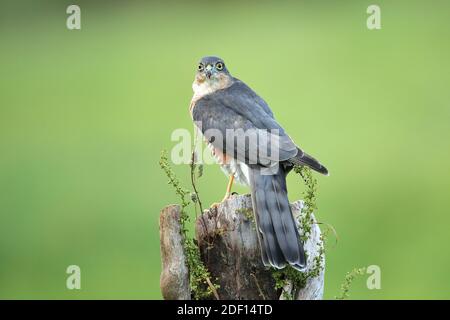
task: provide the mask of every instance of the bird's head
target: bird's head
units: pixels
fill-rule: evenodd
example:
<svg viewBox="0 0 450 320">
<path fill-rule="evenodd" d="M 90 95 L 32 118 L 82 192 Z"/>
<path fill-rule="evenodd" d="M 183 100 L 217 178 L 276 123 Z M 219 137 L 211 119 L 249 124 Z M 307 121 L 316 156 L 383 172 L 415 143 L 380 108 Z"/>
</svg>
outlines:
<svg viewBox="0 0 450 320">
<path fill-rule="evenodd" d="M 219 82 L 223 82 L 229 80 L 231 76 L 228 70 L 225 65 L 224 61 L 220 57 L 208 56 L 203 58 L 202 58 L 197 66 L 196 80 L 201 83 L 206 81 L 211 84 Z"/>
</svg>

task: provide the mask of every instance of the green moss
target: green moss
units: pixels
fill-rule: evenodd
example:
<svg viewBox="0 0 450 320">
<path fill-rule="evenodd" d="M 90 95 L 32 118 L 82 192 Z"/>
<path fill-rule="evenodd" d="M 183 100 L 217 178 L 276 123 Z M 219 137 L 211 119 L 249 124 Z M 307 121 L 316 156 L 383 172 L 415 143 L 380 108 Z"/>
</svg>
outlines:
<svg viewBox="0 0 450 320">
<path fill-rule="evenodd" d="M 314 278 L 319 276 L 322 269 L 322 265 L 324 257 L 324 249 L 321 243 L 316 244 L 321 247 L 319 249 L 319 254 L 314 258 L 313 263 L 313 267 L 307 272 L 301 272 L 297 270 L 290 266 L 280 270 L 278 269 L 272 269 L 272 274 L 275 281 L 275 289 L 283 289 L 287 284 L 292 284 L 292 289 L 291 293 L 287 292 L 283 290 L 282 293 L 285 299 L 293 300 L 297 294 L 299 290 L 303 289 L 306 285 L 308 279 Z"/>
<path fill-rule="evenodd" d="M 282 291 L 283 297 L 288 300 L 293 300 L 296 294 L 300 289 L 305 287 L 308 276 L 306 273 L 300 272 L 292 267 L 288 266 L 283 269 L 279 270 L 280 269 L 272 269 L 272 275 L 275 281 L 275 289 L 282 289 L 291 282 L 293 288 L 292 292 Z"/>
<path fill-rule="evenodd" d="M 200 251 L 193 239 L 188 236 L 188 231 L 187 227 L 190 217 L 186 209 L 192 201 L 195 204 L 200 203 L 197 191 L 193 192 L 183 188 L 170 166 L 168 159 L 167 154 L 164 150 L 161 155 L 159 163 L 169 180 L 168 183 L 174 187 L 175 193 L 179 196 L 181 203 L 180 223 L 183 242 L 182 244 L 186 257 L 186 262 L 190 276 L 190 285 L 194 299 L 204 299 L 212 296 L 214 292 L 219 286 L 211 282 L 211 276 L 209 272 L 201 259 Z M 191 164 L 191 169 L 195 171 L 195 166 Z M 191 171 L 191 177 L 195 174 Z M 202 175 L 197 173 L 197 177 Z"/>
<path fill-rule="evenodd" d="M 238 214 L 242 214 L 247 220 L 251 222 L 253 227 L 255 228 L 256 226 L 254 218 L 254 216 L 252 208 L 240 208 L 236 210 L 237 215 Z"/>
</svg>

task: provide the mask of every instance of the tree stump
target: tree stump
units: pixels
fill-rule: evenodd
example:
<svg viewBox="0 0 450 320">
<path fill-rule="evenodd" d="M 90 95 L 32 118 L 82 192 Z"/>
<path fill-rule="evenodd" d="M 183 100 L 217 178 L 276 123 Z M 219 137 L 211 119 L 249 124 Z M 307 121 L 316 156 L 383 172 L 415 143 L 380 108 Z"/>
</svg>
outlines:
<svg viewBox="0 0 450 320">
<path fill-rule="evenodd" d="M 275 289 L 275 281 L 272 275 L 273 271 L 262 264 L 261 257 L 254 220 L 250 195 L 237 195 L 230 198 L 217 206 L 205 211 L 202 216 L 198 217 L 195 224 L 196 239 L 200 250 L 202 260 L 211 275 L 211 280 L 220 286 L 217 292 L 219 298 L 225 300 L 246 299 L 250 300 L 257 299 L 285 299 L 281 289 Z M 161 283 L 161 291 L 165 299 L 190 299 L 191 293 L 189 286 L 189 272 L 186 266 L 186 259 L 182 246 L 179 221 L 180 207 L 171 205 L 163 209 L 160 218 L 160 229 L 162 264 Z M 320 273 L 315 277 L 307 278 L 305 286 L 297 292 L 294 298 L 298 300 L 322 299 L 323 295 L 325 257 L 320 262 Z M 307 266 L 304 272 L 308 274 L 315 266 L 315 260 L 323 246 L 320 229 L 312 216 L 314 222 L 311 226 L 311 231 L 308 239 L 304 245 L 307 256 Z M 292 211 L 297 220 L 301 217 L 303 202 L 297 201 L 291 204 Z M 282 289 L 292 295 L 292 284 L 288 284 Z M 304 231 L 299 228 L 300 234 Z"/>
<path fill-rule="evenodd" d="M 180 222 L 180 205 L 172 205 L 166 207 L 161 211 L 160 218 L 160 242 L 162 265 L 162 270 L 160 278 L 160 287 L 164 298 L 168 300 L 187 300 L 191 298 L 189 283 L 189 272 L 186 264 L 186 260 L 182 244 L 182 238 Z"/>
</svg>

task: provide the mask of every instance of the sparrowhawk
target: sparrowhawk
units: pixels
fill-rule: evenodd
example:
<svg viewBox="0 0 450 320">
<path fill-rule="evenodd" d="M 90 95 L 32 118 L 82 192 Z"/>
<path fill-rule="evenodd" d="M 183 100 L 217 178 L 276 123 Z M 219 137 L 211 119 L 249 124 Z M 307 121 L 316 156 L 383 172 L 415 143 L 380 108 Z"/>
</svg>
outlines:
<svg viewBox="0 0 450 320">
<path fill-rule="evenodd" d="M 328 170 L 315 159 L 300 149 L 292 140 L 274 118 L 273 113 L 265 101 L 243 82 L 231 75 L 221 58 L 209 56 L 201 59 L 198 65 L 193 87 L 194 94 L 190 106 L 191 116 L 197 128 L 203 135 L 223 169 L 230 178 L 227 188 L 225 199 L 230 196 L 231 187 L 234 179 L 243 184 L 250 186 L 252 202 L 263 265 L 283 268 L 288 264 L 299 270 L 303 270 L 306 265 L 306 258 L 295 220 L 292 214 L 287 194 L 286 176 L 295 165 L 305 165 L 320 173 L 328 175 Z M 243 134 L 246 139 L 240 139 Z M 228 133 L 235 132 L 234 136 Z"/>
</svg>

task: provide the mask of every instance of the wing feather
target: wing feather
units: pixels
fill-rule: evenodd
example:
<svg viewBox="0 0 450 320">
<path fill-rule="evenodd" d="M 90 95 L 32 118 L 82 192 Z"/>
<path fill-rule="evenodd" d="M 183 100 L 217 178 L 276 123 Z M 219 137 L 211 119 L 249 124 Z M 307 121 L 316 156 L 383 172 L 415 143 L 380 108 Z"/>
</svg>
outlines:
<svg viewBox="0 0 450 320">
<path fill-rule="evenodd" d="M 269 107 L 261 98 L 242 82 L 237 80 L 229 87 L 204 96 L 196 102 L 192 110 L 193 119 L 205 137 L 212 145 L 228 155 L 246 163 L 270 166 L 278 162 L 290 159 L 297 155 L 298 149 L 295 144 L 276 121 Z"/>
</svg>

